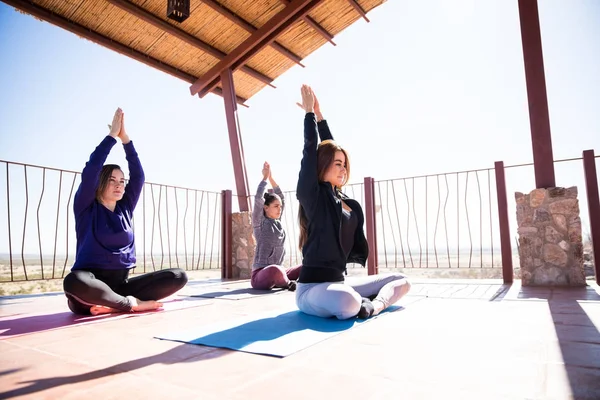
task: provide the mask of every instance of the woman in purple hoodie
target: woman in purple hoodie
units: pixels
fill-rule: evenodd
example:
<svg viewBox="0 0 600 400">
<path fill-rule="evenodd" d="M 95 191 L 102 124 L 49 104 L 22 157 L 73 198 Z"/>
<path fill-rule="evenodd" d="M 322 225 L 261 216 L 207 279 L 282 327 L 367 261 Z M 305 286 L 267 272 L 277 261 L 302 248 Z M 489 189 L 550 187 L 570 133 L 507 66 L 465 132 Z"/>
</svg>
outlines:
<svg viewBox="0 0 600 400">
<path fill-rule="evenodd" d="M 81 174 L 81 183 L 74 197 L 74 207 L 77 243 L 75 262 L 70 272 L 65 278 L 63 284 L 69 307 L 76 314 L 89 314 L 96 315 L 115 312 L 133 312 L 157 309 L 163 305 L 158 301 L 176 292 L 188 283 L 186 273 L 178 268 L 166 269 L 130 278 L 129 273 L 135 266 L 135 244 L 132 220 L 134 210 L 139 199 L 144 183 L 144 173 L 137 152 L 125 130 L 123 111 L 119 108 L 115 113 L 109 134 L 95 149 Z M 129 169 L 130 178 L 126 188 L 124 174 L 118 165 L 111 164 L 103 165 L 111 149 L 117 142 L 118 137 L 123 144 Z"/>
</svg>

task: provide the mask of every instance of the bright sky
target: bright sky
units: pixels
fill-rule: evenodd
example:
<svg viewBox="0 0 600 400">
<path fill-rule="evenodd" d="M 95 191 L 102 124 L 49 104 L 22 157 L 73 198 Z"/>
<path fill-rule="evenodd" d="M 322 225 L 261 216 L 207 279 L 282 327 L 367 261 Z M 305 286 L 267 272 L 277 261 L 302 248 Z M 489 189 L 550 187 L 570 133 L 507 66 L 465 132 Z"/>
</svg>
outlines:
<svg viewBox="0 0 600 400">
<path fill-rule="evenodd" d="M 266 88 L 248 102 L 251 108 L 239 110 L 251 192 L 260 181 L 262 162 L 270 161 L 275 177 L 284 190 L 295 190 L 302 148 L 302 111 L 295 105 L 302 82 L 313 85 L 336 139 L 349 151 L 352 164 L 351 182 L 361 182 L 365 176 L 387 179 L 494 166 L 493 161 L 502 160 L 507 164 L 532 162 L 531 145 L 517 0 L 457 0 L 389 1 L 370 13 L 371 24 L 360 20 L 336 38 L 337 46 L 325 45 L 304 61 L 306 68 L 296 66 L 274 82 L 278 89 Z M 215 191 L 235 188 L 222 98 L 211 94 L 202 100 L 189 95 L 188 84 L 49 24 L 17 12 L 5 4 L 0 4 L 0 51 L 2 55 L 0 81 L 0 159 L 80 171 L 96 145 L 102 140 L 117 105 L 125 110 L 127 130 L 139 152 L 148 181 Z M 597 0 L 539 0 L 540 14 L 554 153 L 554 159 L 580 157 L 583 149 L 594 149 L 600 154 L 600 5 Z M 580 185 L 580 198 L 585 196 L 580 162 L 569 167 L 557 166 L 557 186 Z M 515 190 L 527 192 L 534 188 L 533 175 L 509 174 L 509 203 Z M 126 166 L 123 152 L 116 146 L 108 160 Z"/>
</svg>

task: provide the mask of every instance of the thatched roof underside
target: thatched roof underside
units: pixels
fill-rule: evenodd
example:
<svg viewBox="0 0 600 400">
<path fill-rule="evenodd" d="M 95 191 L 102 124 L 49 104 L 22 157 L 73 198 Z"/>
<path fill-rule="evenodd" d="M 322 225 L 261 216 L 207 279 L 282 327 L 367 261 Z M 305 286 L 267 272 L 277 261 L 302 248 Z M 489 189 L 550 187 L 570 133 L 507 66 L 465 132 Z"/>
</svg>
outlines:
<svg viewBox="0 0 600 400">
<path fill-rule="evenodd" d="M 1 0 L 22 11 L 59 26 L 81 36 L 191 83 L 195 82 L 216 66 L 266 24 L 286 8 L 300 0 L 190 0 L 190 17 L 180 23 L 166 17 L 168 0 Z M 285 72 L 320 47 L 335 40 L 335 36 L 360 18 L 369 19 L 364 15 L 386 0 L 321 0 L 305 16 L 290 23 L 289 27 L 276 36 L 274 41 L 252 53 L 233 74 L 236 93 L 239 102 L 244 102 Z M 219 94 L 221 87 L 220 81 L 212 91 Z"/>
</svg>

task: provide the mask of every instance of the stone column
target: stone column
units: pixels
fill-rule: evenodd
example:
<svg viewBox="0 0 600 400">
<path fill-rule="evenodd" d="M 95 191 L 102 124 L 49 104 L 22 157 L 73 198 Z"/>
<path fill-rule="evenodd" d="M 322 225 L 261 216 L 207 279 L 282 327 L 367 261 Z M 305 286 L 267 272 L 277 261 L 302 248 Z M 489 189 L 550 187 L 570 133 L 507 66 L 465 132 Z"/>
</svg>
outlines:
<svg viewBox="0 0 600 400">
<path fill-rule="evenodd" d="M 232 269 L 233 279 L 250 279 L 251 275 L 251 271 L 255 250 L 255 240 L 253 234 L 251 216 L 251 212 L 234 212 L 232 215 Z"/>
<path fill-rule="evenodd" d="M 583 267 L 583 246 L 576 187 L 565 188 L 557 187 L 545 189 L 535 189 L 530 194 L 516 193 L 518 231 L 519 237 L 519 252 L 522 282 L 523 286 L 584 286 L 586 282 Z"/>
</svg>

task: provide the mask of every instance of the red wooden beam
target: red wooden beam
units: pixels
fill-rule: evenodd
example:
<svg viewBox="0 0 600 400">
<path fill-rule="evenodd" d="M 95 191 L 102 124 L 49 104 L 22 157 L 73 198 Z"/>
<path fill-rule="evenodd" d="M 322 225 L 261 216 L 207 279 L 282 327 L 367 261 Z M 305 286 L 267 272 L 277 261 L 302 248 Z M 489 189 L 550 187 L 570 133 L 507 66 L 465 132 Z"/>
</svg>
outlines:
<svg viewBox="0 0 600 400">
<path fill-rule="evenodd" d="M 542 188 L 555 187 L 555 178 L 551 135 L 545 77 L 537 0 L 518 0 L 521 33 L 525 70 L 533 153 L 536 188 Z"/>
<path fill-rule="evenodd" d="M 505 179 L 504 163 L 500 161 L 495 163 L 495 172 L 497 196 L 497 203 L 499 220 L 501 251 L 503 282 L 505 284 L 513 284 L 513 275 L 512 252 L 508 213 L 508 204 Z"/>
<path fill-rule="evenodd" d="M 205 42 L 160 18 L 131 2 L 127 0 L 107 0 L 108 2 L 138 18 L 171 35 L 185 42 L 190 45 L 207 53 L 220 60 L 224 58 L 226 54 Z M 274 88 L 276 87 L 272 84 L 273 79 L 247 66 L 242 66 L 241 70 L 256 79 Z"/>
<path fill-rule="evenodd" d="M 249 188 L 240 127 L 235 100 L 235 89 L 233 79 L 232 70 L 229 69 L 222 72 L 221 77 L 225 107 L 227 124 L 229 136 L 236 186 L 236 195 L 238 199 L 240 211 L 250 211 L 249 196 Z"/>
<path fill-rule="evenodd" d="M 370 177 L 365 177 L 364 180 L 365 206 L 365 217 L 367 238 L 369 250 L 367 265 L 368 275 L 378 275 L 377 245 L 376 224 L 376 209 L 374 179 Z"/>
<path fill-rule="evenodd" d="M 232 194 L 231 190 L 223 190 L 221 194 L 221 274 L 221 279 L 230 279 L 233 277 L 232 258 Z"/>
<path fill-rule="evenodd" d="M 598 182 L 595 159 L 594 150 L 587 150 L 583 152 L 583 160 L 585 177 L 586 191 L 590 222 L 590 231 L 592 243 L 593 258 L 595 267 L 595 276 L 597 284 L 600 284 L 600 204 Z"/>
<path fill-rule="evenodd" d="M 85 27 L 58 15 L 47 10 L 40 6 L 24 0 L 2 0 L 3 2 L 37 18 L 41 19 L 109 49 L 138 61 L 163 72 L 187 82 L 192 83 L 198 78 L 196 77 L 129 47 L 102 35 L 92 31 Z M 245 106 L 247 99 L 238 96 L 235 101 Z M 222 93 L 221 89 L 215 88 L 212 92 L 219 95 Z"/>
<path fill-rule="evenodd" d="M 246 108 L 248 108 L 248 104 L 247 106 L 245 103 L 248 99 L 236 95 L 235 97 L 236 99 L 237 104 L 238 104 Z M 217 87 L 213 89 L 212 92 L 213 93 L 222 97 L 224 97 L 224 93 L 223 89 Z M 188 81 L 191 83 L 194 81 Z"/>
<path fill-rule="evenodd" d="M 366 22 L 370 22 L 370 21 L 367 16 L 365 11 L 356 0 L 347 0 L 350 4 L 366 21 Z"/>
<path fill-rule="evenodd" d="M 321 0 L 293 0 L 290 4 L 272 18 L 229 54 L 214 67 L 209 70 L 204 76 L 199 79 L 189 88 L 192 95 L 199 94 L 202 98 L 218 84 L 220 75 L 222 72 L 228 69 L 234 70 L 238 68 L 259 51 L 270 43 L 280 34 L 305 15 L 313 8 L 320 3 Z"/>
<path fill-rule="evenodd" d="M 306 15 L 301 19 L 306 23 L 318 33 L 333 45 L 336 46 L 336 44 L 333 40 L 334 36 L 325 29 L 310 16 Z M 284 4 L 289 4 L 292 0 L 279 0 Z"/>
<path fill-rule="evenodd" d="M 256 32 L 257 28 L 223 5 L 213 0 L 202 0 L 202 2 L 245 30 L 250 33 Z M 301 63 L 302 58 L 275 41 L 271 45 L 273 48 L 303 68 L 305 66 Z"/>
</svg>

